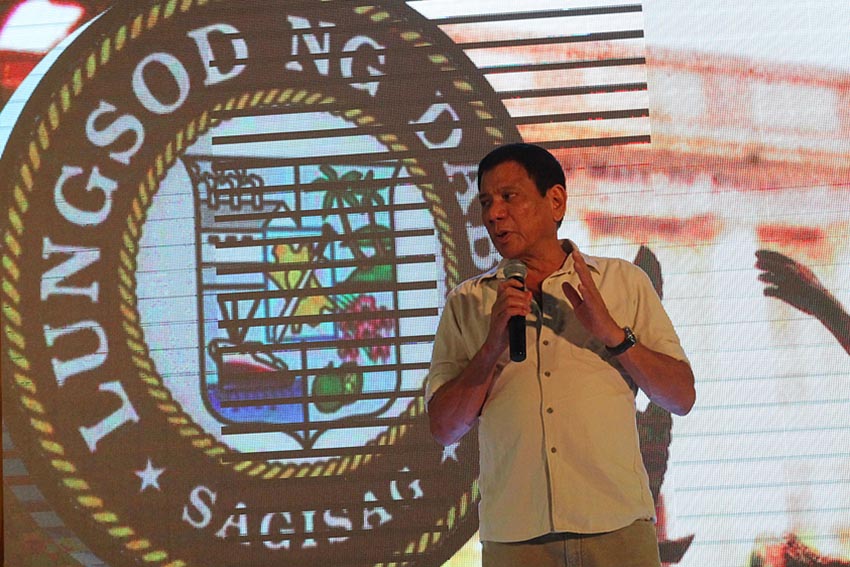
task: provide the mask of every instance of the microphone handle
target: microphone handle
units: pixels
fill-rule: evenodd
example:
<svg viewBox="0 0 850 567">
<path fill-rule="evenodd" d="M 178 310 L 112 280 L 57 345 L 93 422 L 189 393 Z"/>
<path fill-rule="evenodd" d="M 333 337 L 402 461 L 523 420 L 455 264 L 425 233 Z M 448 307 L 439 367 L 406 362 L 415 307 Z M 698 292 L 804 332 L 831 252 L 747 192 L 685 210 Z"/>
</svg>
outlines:
<svg viewBox="0 0 850 567">
<path fill-rule="evenodd" d="M 525 317 L 518 315 L 514 315 L 509 320 L 509 335 L 510 357 L 513 362 L 523 362 L 526 358 L 526 324 Z"/>
</svg>

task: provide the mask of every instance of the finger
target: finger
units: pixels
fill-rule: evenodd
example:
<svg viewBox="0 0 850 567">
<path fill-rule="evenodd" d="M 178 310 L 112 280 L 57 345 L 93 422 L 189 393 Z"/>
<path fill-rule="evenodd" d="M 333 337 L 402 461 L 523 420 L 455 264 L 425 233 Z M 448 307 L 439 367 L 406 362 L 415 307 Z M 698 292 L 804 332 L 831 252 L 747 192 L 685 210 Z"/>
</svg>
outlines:
<svg viewBox="0 0 850 567">
<path fill-rule="evenodd" d="M 764 289 L 763 293 L 767 297 L 771 297 L 780 299 L 784 299 L 784 295 L 777 286 L 769 286 Z"/>
<path fill-rule="evenodd" d="M 772 284 L 776 285 L 785 280 L 785 278 L 777 274 L 770 272 L 764 272 L 759 275 L 757 279 L 765 283 Z"/>
<path fill-rule="evenodd" d="M 532 296 L 531 292 L 523 290 L 508 290 L 504 296 L 504 301 L 509 305 L 520 305 L 528 307 L 531 304 Z"/>
<path fill-rule="evenodd" d="M 512 304 L 505 307 L 505 314 L 509 316 L 514 316 L 516 315 L 525 316 L 529 315 L 531 311 L 529 306 L 526 304 Z"/>
<path fill-rule="evenodd" d="M 585 302 L 590 301 L 591 303 L 604 304 L 602 296 L 598 289 L 582 254 L 578 253 L 576 257 L 580 259 L 575 262 L 577 275 L 579 276 L 580 283 L 577 290 Z"/>
<path fill-rule="evenodd" d="M 524 284 L 519 280 L 515 278 L 509 278 L 500 282 L 499 283 L 499 289 L 502 291 L 510 289 L 524 290 Z"/>
<path fill-rule="evenodd" d="M 562 289 L 567 299 L 570 303 L 574 310 L 581 305 L 583 301 L 581 297 L 577 291 L 573 287 L 569 282 L 562 283 Z"/>
<path fill-rule="evenodd" d="M 778 252 L 770 250 L 762 249 L 755 252 L 757 259 L 756 266 L 764 269 L 769 266 L 780 267 L 796 264 L 794 260 Z"/>
<path fill-rule="evenodd" d="M 572 253 L 577 274 L 579 277 L 581 283 L 589 290 L 595 291 L 596 287 L 591 275 L 588 267 L 581 253 L 576 248 Z"/>
<path fill-rule="evenodd" d="M 516 298 L 521 298 L 526 302 L 530 303 L 532 296 L 531 292 L 522 287 L 504 286 L 498 290 L 497 297 Z"/>
<path fill-rule="evenodd" d="M 506 304 L 494 309 L 491 316 L 491 326 L 494 325 L 500 328 L 507 329 L 508 322 L 512 316 L 526 316 L 530 313 L 528 307 L 521 304 Z"/>
<path fill-rule="evenodd" d="M 764 249 L 760 249 L 755 252 L 757 257 L 779 262 L 784 262 L 791 263 L 795 262 L 790 257 L 774 250 Z"/>
<path fill-rule="evenodd" d="M 527 312 L 530 311 L 532 296 L 531 292 L 521 289 L 510 287 L 504 287 L 500 292 L 497 300 L 497 304 L 494 309 L 514 308 L 519 307 L 523 309 Z"/>
<path fill-rule="evenodd" d="M 772 260 L 757 260 L 755 267 L 761 270 L 778 273 L 781 272 L 787 273 L 793 269 L 793 265 L 785 262 Z"/>
<path fill-rule="evenodd" d="M 529 315 L 523 308 L 519 307 L 516 308 L 504 310 L 497 314 L 495 314 L 494 321 L 498 327 L 507 328 L 509 320 L 514 316 L 525 317 Z"/>
</svg>

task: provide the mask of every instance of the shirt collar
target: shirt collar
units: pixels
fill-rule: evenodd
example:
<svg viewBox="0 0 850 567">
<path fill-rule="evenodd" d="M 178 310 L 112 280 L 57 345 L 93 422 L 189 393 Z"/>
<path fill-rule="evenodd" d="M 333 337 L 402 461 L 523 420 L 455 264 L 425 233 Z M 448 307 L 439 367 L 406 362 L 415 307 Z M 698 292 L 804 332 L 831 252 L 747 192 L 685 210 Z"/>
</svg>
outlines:
<svg viewBox="0 0 850 567">
<path fill-rule="evenodd" d="M 484 281 L 492 279 L 504 279 L 504 270 L 508 260 L 503 258 L 495 267 L 483 273 L 479 277 L 480 281 Z M 586 263 L 592 271 L 599 272 L 599 265 L 598 261 L 595 257 L 583 254 Z M 568 254 L 561 268 L 553 273 L 562 273 L 573 268 L 573 258 L 571 254 Z M 563 239 L 560 244 L 565 251 L 577 250 L 578 248 L 574 242 L 568 239 Z"/>
<path fill-rule="evenodd" d="M 585 262 L 592 271 L 599 273 L 599 262 L 597 258 L 582 252 Z M 574 266 L 574 261 L 572 255 L 569 254 L 561 268 L 561 271 L 571 270 Z M 578 248 L 573 241 L 567 239 L 562 242 L 562 247 L 566 250 L 578 250 Z"/>
</svg>

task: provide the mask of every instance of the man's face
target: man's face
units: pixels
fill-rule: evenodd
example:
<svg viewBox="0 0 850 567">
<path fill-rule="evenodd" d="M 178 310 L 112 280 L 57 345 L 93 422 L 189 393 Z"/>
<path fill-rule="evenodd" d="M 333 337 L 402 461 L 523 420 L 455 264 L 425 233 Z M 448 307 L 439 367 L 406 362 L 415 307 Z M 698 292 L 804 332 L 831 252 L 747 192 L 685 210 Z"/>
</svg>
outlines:
<svg viewBox="0 0 850 567">
<path fill-rule="evenodd" d="M 502 163 L 485 173 L 482 177 L 479 193 L 483 222 L 495 247 L 504 258 L 528 259 L 534 257 L 549 240 L 557 240 L 557 221 L 562 218 L 565 210 L 565 190 L 559 184 L 550 189 L 543 197 L 523 166 L 513 160 Z"/>
</svg>

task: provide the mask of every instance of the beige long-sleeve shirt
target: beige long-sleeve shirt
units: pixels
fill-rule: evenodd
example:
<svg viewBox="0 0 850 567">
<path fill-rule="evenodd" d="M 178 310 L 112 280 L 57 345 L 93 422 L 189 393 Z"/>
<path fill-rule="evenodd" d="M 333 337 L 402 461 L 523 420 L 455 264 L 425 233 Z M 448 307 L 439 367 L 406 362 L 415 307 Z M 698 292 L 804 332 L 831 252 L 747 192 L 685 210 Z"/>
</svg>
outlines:
<svg viewBox="0 0 850 567">
<path fill-rule="evenodd" d="M 621 528 L 640 518 L 654 518 L 654 506 L 640 452 L 636 422 L 635 385 L 603 345 L 584 330 L 562 292 L 562 282 L 570 282 L 577 290 L 579 283 L 570 254 L 562 267 L 542 283 L 543 298 L 527 318 L 527 359 L 520 363 L 510 362 L 506 351 L 504 366 L 493 385 L 480 416 L 478 430 L 480 454 L 480 534 L 482 541 L 522 541 L 552 532 L 598 533 Z M 426 401 L 444 384 L 459 375 L 485 341 L 503 265 L 463 283 L 449 294 L 437 332 L 426 388 Z M 585 256 L 593 278 L 617 324 L 631 327 L 643 345 L 679 360 L 687 361 L 675 330 L 645 272 L 625 260 Z"/>
</svg>

